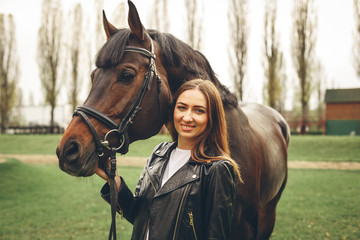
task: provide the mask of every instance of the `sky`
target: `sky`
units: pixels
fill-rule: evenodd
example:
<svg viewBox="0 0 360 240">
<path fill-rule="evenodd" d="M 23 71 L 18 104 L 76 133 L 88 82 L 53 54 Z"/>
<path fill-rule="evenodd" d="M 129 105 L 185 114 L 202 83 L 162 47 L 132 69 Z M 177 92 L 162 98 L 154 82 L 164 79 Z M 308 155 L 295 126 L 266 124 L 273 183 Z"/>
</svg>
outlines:
<svg viewBox="0 0 360 240">
<path fill-rule="evenodd" d="M 353 35 L 355 27 L 352 0 L 315 0 L 315 6 L 318 10 L 318 25 L 316 54 L 323 65 L 327 88 L 360 88 L 360 80 L 356 75 L 352 60 Z M 37 51 L 37 35 L 40 24 L 41 12 L 41 0 L 0 0 L 0 13 L 12 13 L 16 22 L 17 42 L 21 73 L 19 84 L 23 92 L 23 102 L 28 105 L 31 94 L 36 104 L 43 104 L 44 98 L 42 93 L 36 57 Z M 232 90 L 234 89 L 229 76 L 228 55 L 227 1 L 210 0 L 206 0 L 204 21 L 203 46 L 202 51 L 208 59 L 221 82 Z M 264 0 L 251 0 L 248 7 L 249 35 L 248 63 L 245 84 L 244 100 L 251 102 L 263 103 L 262 94 L 264 75 L 262 64 L 263 60 L 262 52 Z M 292 30 L 292 0 L 278 0 L 277 28 L 280 35 L 280 46 L 285 56 L 287 77 L 290 85 L 296 86 L 297 82 L 290 53 L 290 34 Z M 169 32 L 184 41 L 185 19 L 183 8 L 183 1 L 175 0 L 169 0 L 168 6 L 170 26 Z M 145 28 L 147 23 L 151 0 L 134 0 Z M 116 27 L 116 22 L 111 21 L 113 9 L 121 0 L 104 0 L 104 9 L 107 13 L 108 18 Z M 294 97 L 293 87 L 287 86 L 287 101 L 286 108 L 291 109 Z M 93 1 L 85 0 L 77 0 L 82 2 L 87 11 L 94 11 Z M 84 100 L 88 90 L 86 86 L 90 78 L 86 77 L 80 99 Z M 68 10 L 76 1 L 72 0 L 62 0 L 64 8 Z M 62 88 L 59 104 L 66 104 L 66 91 Z M 90 72 L 84 74 L 89 77 Z"/>
</svg>

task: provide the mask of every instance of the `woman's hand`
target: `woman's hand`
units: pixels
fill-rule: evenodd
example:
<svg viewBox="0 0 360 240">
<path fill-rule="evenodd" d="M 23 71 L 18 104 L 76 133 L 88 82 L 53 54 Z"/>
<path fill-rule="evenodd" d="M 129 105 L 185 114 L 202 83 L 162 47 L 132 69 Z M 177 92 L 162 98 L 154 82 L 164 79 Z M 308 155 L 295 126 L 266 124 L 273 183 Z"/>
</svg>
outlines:
<svg viewBox="0 0 360 240">
<path fill-rule="evenodd" d="M 97 166 L 95 170 L 95 173 L 100 177 L 109 183 L 110 183 L 110 180 L 108 176 L 103 169 L 102 169 Z"/>
<path fill-rule="evenodd" d="M 108 176 L 103 169 L 102 169 L 97 166 L 95 170 L 95 173 L 100 177 L 106 181 L 110 184 L 110 180 Z M 116 187 L 118 192 L 119 192 L 121 185 L 121 179 L 118 173 L 117 167 L 116 169 L 116 175 L 114 179 L 115 179 Z M 110 157 L 107 161 L 108 168 L 110 169 Z"/>
</svg>

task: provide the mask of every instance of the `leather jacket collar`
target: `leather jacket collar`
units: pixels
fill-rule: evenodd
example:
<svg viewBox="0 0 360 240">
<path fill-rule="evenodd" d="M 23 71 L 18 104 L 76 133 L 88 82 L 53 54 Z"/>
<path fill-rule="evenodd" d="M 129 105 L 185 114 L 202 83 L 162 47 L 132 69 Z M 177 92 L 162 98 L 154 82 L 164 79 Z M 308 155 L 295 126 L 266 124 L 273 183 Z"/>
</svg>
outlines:
<svg viewBox="0 0 360 240">
<path fill-rule="evenodd" d="M 177 141 L 172 143 L 165 143 L 156 150 L 154 152 L 151 160 L 146 167 L 151 181 L 155 189 L 155 196 L 153 197 L 158 197 L 164 194 L 166 194 L 184 186 L 185 185 L 198 179 L 199 177 L 199 169 L 197 165 L 203 163 L 199 163 L 191 159 L 172 176 L 166 183 L 162 188 L 161 185 L 161 178 L 162 174 L 165 169 L 170 156 L 171 151 L 177 147 Z"/>
</svg>

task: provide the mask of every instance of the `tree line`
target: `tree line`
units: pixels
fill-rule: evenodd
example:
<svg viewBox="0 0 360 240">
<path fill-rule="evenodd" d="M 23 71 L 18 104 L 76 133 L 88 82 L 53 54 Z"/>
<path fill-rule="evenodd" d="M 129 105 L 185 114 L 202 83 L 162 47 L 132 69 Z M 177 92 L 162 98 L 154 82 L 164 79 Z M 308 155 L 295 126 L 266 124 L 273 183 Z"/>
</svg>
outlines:
<svg viewBox="0 0 360 240">
<path fill-rule="evenodd" d="M 105 40 L 102 28 L 102 18 L 103 0 L 94 0 L 95 5 L 96 25 L 93 31 L 87 24 L 89 19 L 80 3 L 75 3 L 70 12 L 65 14 L 60 0 L 42 0 L 41 25 L 38 30 L 37 58 L 41 83 L 46 103 L 51 107 L 50 120 L 49 126 L 55 126 L 54 113 L 63 79 L 71 79 L 66 82 L 69 103 L 73 111 L 79 103 L 79 91 L 84 77 L 81 73 L 90 72 L 93 67 L 95 51 L 99 49 Z M 321 101 L 323 95 L 322 68 L 320 61 L 316 56 L 315 48 L 317 37 L 317 10 L 314 5 L 315 0 L 293 0 L 291 42 L 291 52 L 293 65 L 297 78 L 297 98 L 301 111 L 301 129 L 304 133 L 308 116 L 310 96 L 317 93 Z M 276 26 L 278 5 L 277 0 L 264 0 L 263 45 L 263 60 L 264 84 L 263 93 L 265 104 L 281 112 L 284 108 L 288 83 L 285 70 L 284 51 L 281 46 L 279 31 Z M 1 131 L 3 132 L 9 124 L 12 109 L 21 99 L 21 92 L 17 85 L 20 73 L 19 68 L 19 56 L 16 48 L 15 23 L 12 15 L 0 14 L 0 111 Z M 249 0 L 228 0 L 228 22 L 230 45 L 228 54 L 230 66 L 230 73 L 235 91 L 240 101 L 244 100 L 243 93 L 246 88 L 246 75 L 248 52 L 248 41 L 250 26 L 247 16 Z M 204 33 L 204 22 L 205 4 L 203 0 L 185 0 L 184 5 L 186 17 L 186 31 L 187 43 L 196 49 L 201 51 Z M 168 0 L 158 0 L 153 3 L 149 19 L 150 27 L 165 32 L 169 31 L 170 20 L 168 14 Z M 354 67 L 360 77 L 360 0 L 354 0 L 354 19 L 356 26 L 354 33 Z M 114 21 L 120 27 L 126 27 L 126 7 L 124 2 L 120 2 L 114 10 Z"/>
</svg>

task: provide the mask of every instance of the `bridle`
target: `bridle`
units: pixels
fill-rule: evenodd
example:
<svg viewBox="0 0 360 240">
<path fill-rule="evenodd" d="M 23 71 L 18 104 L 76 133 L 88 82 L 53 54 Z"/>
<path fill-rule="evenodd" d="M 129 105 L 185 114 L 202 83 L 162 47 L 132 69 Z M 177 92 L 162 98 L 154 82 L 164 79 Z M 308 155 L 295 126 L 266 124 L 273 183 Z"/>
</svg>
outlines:
<svg viewBox="0 0 360 240">
<path fill-rule="evenodd" d="M 146 92 L 150 88 L 152 80 L 156 77 L 157 83 L 158 100 L 159 114 L 161 115 L 160 97 L 161 87 L 161 80 L 156 70 L 155 59 L 156 57 L 154 53 L 153 41 L 151 39 L 151 48 L 149 52 L 147 49 L 130 46 L 126 46 L 124 50 L 126 52 L 134 52 L 142 54 L 149 58 L 150 62 L 141 87 L 137 95 L 131 105 L 130 108 L 120 124 L 117 123 L 104 114 L 86 105 L 81 105 L 76 107 L 74 114 L 81 117 L 87 125 L 93 137 L 98 157 L 102 157 L 104 154 L 104 148 L 111 150 L 108 140 L 109 134 L 117 134 L 120 141 L 119 146 L 115 146 L 116 152 L 123 154 L 128 153 L 129 139 L 127 130 L 134 120 L 141 109 L 140 105 Z M 100 139 L 92 124 L 87 116 L 87 115 L 97 120 L 111 129 L 105 136 L 103 140 Z"/>
<path fill-rule="evenodd" d="M 109 240 L 113 237 L 114 240 L 116 240 L 116 229 L 115 218 L 117 202 L 117 192 L 115 184 L 116 160 L 116 153 L 127 154 L 129 145 L 128 127 L 132 124 L 138 113 L 142 109 L 140 106 L 147 90 L 149 90 L 153 79 L 156 78 L 157 84 L 157 98 L 160 120 L 162 120 L 162 116 L 160 99 L 161 85 L 161 80 L 156 70 L 154 48 L 152 39 L 150 37 L 151 44 L 149 52 L 148 49 L 131 46 L 126 46 L 124 50 L 126 52 L 135 52 L 144 55 L 150 59 L 150 62 L 141 87 L 124 118 L 122 120 L 120 124 L 117 123 L 104 114 L 89 106 L 85 105 L 81 105 L 75 108 L 74 116 L 80 116 L 87 126 L 93 137 L 97 155 L 99 159 L 104 156 L 104 148 L 110 151 L 110 158 L 111 166 L 109 171 L 106 161 L 102 167 L 104 168 L 106 173 L 110 179 L 110 196 L 112 221 L 109 236 Z M 105 135 L 103 140 L 101 140 L 88 116 L 92 117 L 104 125 L 110 128 L 110 129 Z M 111 134 L 117 135 L 119 142 L 119 146 L 110 146 L 108 139 Z"/>
</svg>

